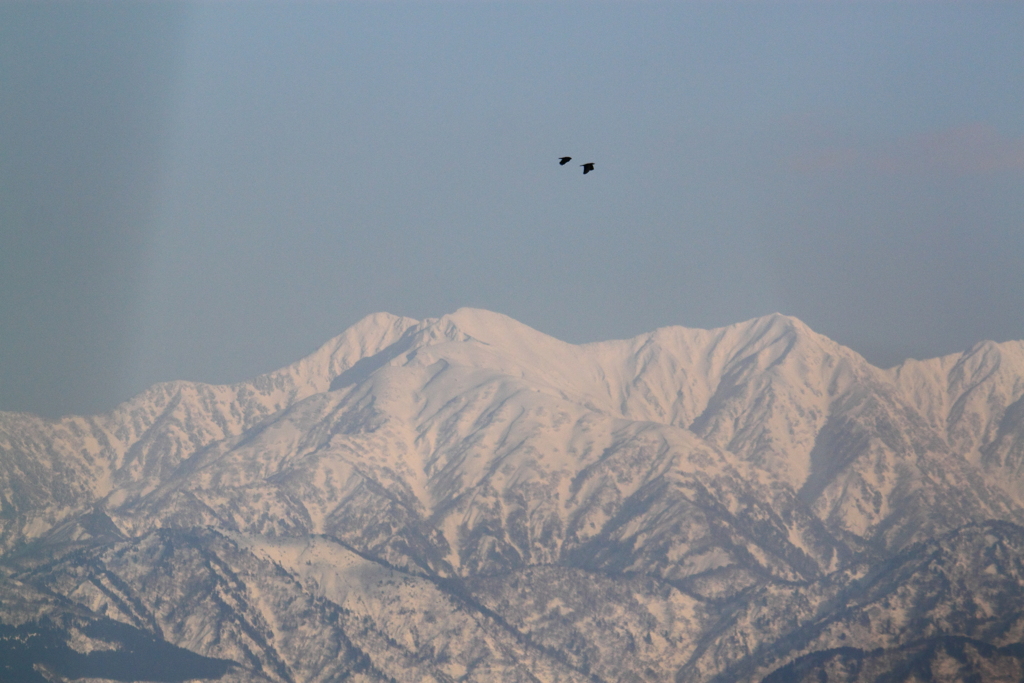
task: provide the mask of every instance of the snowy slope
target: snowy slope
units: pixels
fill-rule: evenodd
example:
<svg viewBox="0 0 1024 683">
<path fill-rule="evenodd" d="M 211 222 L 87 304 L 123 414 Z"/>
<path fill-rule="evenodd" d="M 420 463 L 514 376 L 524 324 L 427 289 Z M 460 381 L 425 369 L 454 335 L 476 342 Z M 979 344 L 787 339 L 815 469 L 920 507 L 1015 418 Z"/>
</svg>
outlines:
<svg viewBox="0 0 1024 683">
<path fill-rule="evenodd" d="M 981 465 L 989 479 L 1004 488 L 1018 504 L 1024 503 L 1024 341 L 1001 343 L 981 342 L 963 353 L 925 361 L 907 361 L 889 372 L 906 400 L 924 416 L 936 430 L 943 434 L 952 448 L 973 463 Z"/>
</svg>

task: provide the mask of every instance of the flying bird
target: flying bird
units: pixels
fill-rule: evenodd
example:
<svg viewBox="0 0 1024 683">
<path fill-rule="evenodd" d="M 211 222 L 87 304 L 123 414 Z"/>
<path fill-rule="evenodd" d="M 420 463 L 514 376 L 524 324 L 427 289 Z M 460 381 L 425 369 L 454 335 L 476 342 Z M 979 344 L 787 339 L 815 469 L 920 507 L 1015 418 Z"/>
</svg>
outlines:
<svg viewBox="0 0 1024 683">
<path fill-rule="evenodd" d="M 571 157 L 567 156 L 563 157 L 561 157 L 560 160 L 559 164 L 564 166 L 567 163 L 571 160 Z"/>
<path fill-rule="evenodd" d="M 583 174 L 587 174 L 589 172 L 594 170 L 595 163 L 586 163 L 581 165 L 583 168 Z"/>
</svg>

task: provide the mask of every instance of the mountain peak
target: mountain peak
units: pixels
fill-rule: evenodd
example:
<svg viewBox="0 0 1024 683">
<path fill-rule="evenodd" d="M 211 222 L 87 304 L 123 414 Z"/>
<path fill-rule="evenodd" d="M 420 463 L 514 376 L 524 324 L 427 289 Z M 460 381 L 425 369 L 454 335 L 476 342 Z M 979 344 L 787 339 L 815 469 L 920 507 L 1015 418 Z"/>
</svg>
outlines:
<svg viewBox="0 0 1024 683">
<path fill-rule="evenodd" d="M 435 319 L 424 320 L 421 326 L 447 330 L 456 330 L 464 337 L 460 338 L 452 337 L 452 341 L 464 341 L 468 338 L 488 345 L 508 347 L 537 346 L 546 346 L 551 344 L 570 345 L 535 329 L 506 315 L 483 309 L 464 307 Z"/>
<path fill-rule="evenodd" d="M 414 319 L 383 312 L 378 312 L 366 316 L 301 360 L 264 377 L 290 376 L 297 385 L 306 384 L 315 392 L 326 391 L 332 379 L 351 367 L 361 359 L 373 356 L 395 343 L 403 334 L 420 323 Z"/>
</svg>

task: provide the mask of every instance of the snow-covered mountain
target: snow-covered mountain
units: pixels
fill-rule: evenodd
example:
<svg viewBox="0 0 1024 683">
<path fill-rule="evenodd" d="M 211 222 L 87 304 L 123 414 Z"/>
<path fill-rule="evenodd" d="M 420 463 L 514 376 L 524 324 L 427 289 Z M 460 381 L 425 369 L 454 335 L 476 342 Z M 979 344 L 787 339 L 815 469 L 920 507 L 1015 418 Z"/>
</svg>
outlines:
<svg viewBox="0 0 1024 683">
<path fill-rule="evenodd" d="M 463 308 L 452 315 L 420 321 L 383 314 L 369 316 L 303 360 L 249 382 L 222 387 L 182 381 L 157 385 L 106 415 L 45 420 L 26 414 L 0 414 L 0 679 L 34 681 L 71 679 L 277 681 L 669 681 L 864 680 L 928 671 L 932 679 L 1021 680 L 1024 660 L 1024 399 L 1024 342 L 982 343 L 960 354 L 882 370 L 792 318 L 776 314 L 712 331 L 668 327 L 628 340 L 571 346 L 498 314 Z"/>
</svg>

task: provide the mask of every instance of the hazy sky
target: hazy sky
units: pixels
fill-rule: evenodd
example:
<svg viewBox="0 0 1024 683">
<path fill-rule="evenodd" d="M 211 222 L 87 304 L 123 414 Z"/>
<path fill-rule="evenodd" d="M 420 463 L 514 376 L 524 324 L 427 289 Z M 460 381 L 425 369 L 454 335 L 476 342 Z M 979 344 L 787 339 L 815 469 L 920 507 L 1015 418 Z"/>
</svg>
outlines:
<svg viewBox="0 0 1024 683">
<path fill-rule="evenodd" d="M 503 313 L 572 343 L 628 337 L 662 326 L 716 327 L 780 310 L 883 365 L 958 351 L 981 339 L 1024 339 L 1024 2 L 675 2 L 381 2 L 229 3 L 0 3 L 0 409 L 55 414 L 103 412 L 157 381 L 181 378 L 219 383 L 246 379 L 300 358 L 368 313 L 382 310 L 423 319 L 471 305 Z M 593 161 L 597 170 L 584 177 L 578 164 Z"/>
</svg>

